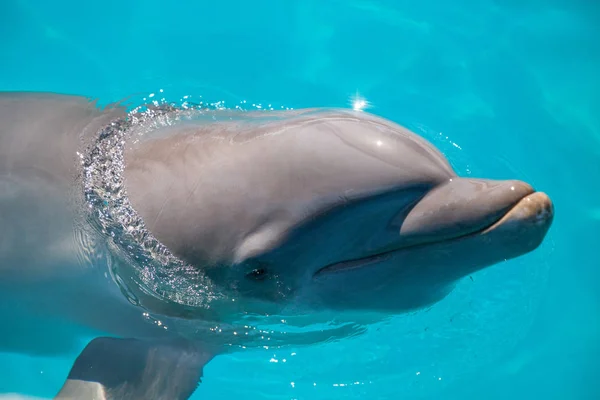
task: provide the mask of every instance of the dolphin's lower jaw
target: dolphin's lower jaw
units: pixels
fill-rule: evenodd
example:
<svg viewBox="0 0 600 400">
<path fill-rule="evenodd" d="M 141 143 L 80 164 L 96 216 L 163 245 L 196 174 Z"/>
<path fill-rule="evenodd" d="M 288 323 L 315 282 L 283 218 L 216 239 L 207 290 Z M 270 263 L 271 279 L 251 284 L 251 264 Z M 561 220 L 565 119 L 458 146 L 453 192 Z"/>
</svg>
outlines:
<svg viewBox="0 0 600 400">
<path fill-rule="evenodd" d="M 447 282 L 463 277 L 475 271 L 505 260 L 521 256 L 534 250 L 542 243 L 553 221 L 554 211 L 553 203 L 547 194 L 533 191 L 522 198 L 502 216 L 488 226 L 471 233 L 429 242 L 405 246 L 378 254 L 328 265 L 318 270 L 314 275 L 317 280 L 332 274 L 343 273 L 384 263 L 394 263 L 394 259 L 399 260 L 397 268 L 408 267 L 403 261 L 409 260 L 413 263 L 423 264 L 423 269 L 428 269 L 428 260 L 437 265 L 440 260 L 436 253 L 444 257 L 455 257 L 460 260 L 464 255 L 453 254 L 452 248 L 458 249 L 468 247 L 468 251 L 480 253 L 487 253 L 488 257 L 469 257 L 473 260 L 465 260 L 465 265 L 448 274 Z M 416 257 L 411 257 L 409 253 L 421 255 Z M 419 266 L 410 266 L 410 270 Z M 469 246 L 471 242 L 473 247 Z"/>
</svg>

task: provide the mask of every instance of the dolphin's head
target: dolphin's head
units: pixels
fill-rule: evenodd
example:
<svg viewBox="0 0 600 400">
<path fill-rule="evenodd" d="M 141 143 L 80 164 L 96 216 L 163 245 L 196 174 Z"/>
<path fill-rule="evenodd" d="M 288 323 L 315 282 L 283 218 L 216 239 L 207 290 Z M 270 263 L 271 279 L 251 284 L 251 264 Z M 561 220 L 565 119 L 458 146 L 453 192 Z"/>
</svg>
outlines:
<svg viewBox="0 0 600 400">
<path fill-rule="evenodd" d="M 458 178 L 443 155 L 423 138 L 393 123 L 364 113 L 309 111 L 262 121 L 252 120 L 218 124 L 190 124 L 136 146 L 127 153 L 126 186 L 132 203 L 154 235 L 177 256 L 200 269 L 222 287 L 243 296 L 272 301 L 300 301 L 320 307 L 407 310 L 425 306 L 445 296 L 455 281 L 482 268 L 533 251 L 543 240 L 553 220 L 553 206 L 548 196 L 517 180 L 500 181 Z"/>
</svg>

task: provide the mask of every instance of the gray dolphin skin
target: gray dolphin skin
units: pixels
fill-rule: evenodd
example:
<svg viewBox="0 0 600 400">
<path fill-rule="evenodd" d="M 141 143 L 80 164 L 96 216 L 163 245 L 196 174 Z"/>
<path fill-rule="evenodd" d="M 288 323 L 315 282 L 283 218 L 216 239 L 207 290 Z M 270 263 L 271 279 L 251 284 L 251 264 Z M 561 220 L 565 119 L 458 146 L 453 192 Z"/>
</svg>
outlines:
<svg viewBox="0 0 600 400">
<path fill-rule="evenodd" d="M 214 357 L 232 350 L 231 344 L 249 346 L 260 342 L 260 335 L 224 334 L 272 315 L 317 315 L 324 312 L 387 315 L 421 309 L 442 300 L 460 279 L 486 267 L 529 253 L 542 243 L 552 223 L 554 211 L 550 198 L 523 181 L 475 179 L 457 176 L 444 156 L 428 141 L 391 121 L 363 112 L 340 109 L 313 109 L 255 112 L 149 105 L 129 111 L 119 103 L 101 108 L 88 98 L 50 93 L 5 92 L 0 95 L 0 316 L 9 323 L 0 324 L 1 351 L 50 355 L 81 351 L 55 399 L 102 400 L 147 399 L 188 399 L 197 389 L 204 365 Z M 315 339 L 283 335 L 285 340 L 309 343 Z"/>
</svg>

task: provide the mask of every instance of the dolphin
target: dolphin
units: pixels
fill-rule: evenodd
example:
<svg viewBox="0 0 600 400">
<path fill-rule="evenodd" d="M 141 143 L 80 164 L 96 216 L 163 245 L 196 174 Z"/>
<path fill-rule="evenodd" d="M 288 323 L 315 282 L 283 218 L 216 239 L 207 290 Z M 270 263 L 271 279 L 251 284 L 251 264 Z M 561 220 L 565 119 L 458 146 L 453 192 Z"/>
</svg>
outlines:
<svg viewBox="0 0 600 400">
<path fill-rule="evenodd" d="M 2 92 L 0 102 L 0 315 L 16 323 L 0 325 L 1 350 L 28 353 L 56 354 L 72 352 L 86 334 L 94 337 L 79 354 L 55 399 L 188 399 L 200 383 L 204 364 L 236 345 L 249 346 L 261 343 L 261 331 L 253 328 L 271 316 L 313 316 L 323 312 L 388 315 L 421 309 L 444 299 L 459 279 L 487 267 L 534 251 L 543 241 L 552 223 L 555 209 L 548 195 L 519 180 L 496 180 L 459 177 L 441 152 L 425 139 L 392 121 L 361 111 L 316 108 L 299 110 L 252 112 L 207 109 L 202 107 L 146 104 L 130 110 L 119 102 L 103 107 L 85 96 L 30 92 Z M 281 335 L 281 343 L 319 341 L 319 336 Z"/>
</svg>

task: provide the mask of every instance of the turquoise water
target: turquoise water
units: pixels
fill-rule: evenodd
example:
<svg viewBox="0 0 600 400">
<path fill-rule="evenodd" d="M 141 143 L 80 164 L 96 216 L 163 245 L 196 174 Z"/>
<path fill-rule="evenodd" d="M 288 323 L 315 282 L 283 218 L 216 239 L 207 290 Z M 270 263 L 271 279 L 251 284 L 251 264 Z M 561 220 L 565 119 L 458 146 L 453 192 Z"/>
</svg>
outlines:
<svg viewBox="0 0 600 400">
<path fill-rule="evenodd" d="M 311 347 L 254 350 L 216 358 L 204 369 L 204 380 L 194 398 L 244 399 L 480 399 L 600 399 L 600 255 L 600 3 L 589 0 L 405 1 L 332 0 L 274 1 L 105 1 L 101 2 L 6 0 L 0 1 L 0 90 L 54 91 L 95 96 L 105 103 L 138 93 L 178 99 L 184 95 L 234 105 L 244 102 L 276 107 L 348 106 L 357 92 L 371 104 L 370 111 L 412 128 L 442 149 L 460 174 L 482 177 L 525 179 L 554 198 L 556 218 L 547 240 L 535 253 L 495 266 L 461 282 L 453 294 L 428 311 L 400 317 L 372 327 L 364 335 Z M 58 358 L 37 358 L 15 354 L 0 354 L 0 393 L 14 392 L 50 398 L 61 384 L 76 354 Z"/>
</svg>

